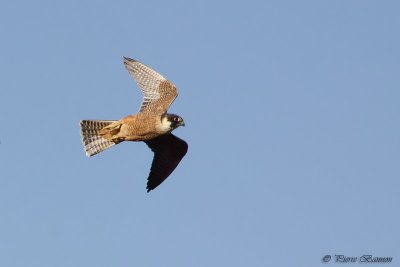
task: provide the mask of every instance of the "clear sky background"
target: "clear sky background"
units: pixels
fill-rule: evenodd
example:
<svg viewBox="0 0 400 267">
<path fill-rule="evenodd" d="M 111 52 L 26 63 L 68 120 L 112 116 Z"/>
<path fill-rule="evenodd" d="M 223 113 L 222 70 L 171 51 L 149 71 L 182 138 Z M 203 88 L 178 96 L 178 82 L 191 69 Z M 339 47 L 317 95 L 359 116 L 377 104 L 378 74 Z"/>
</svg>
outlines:
<svg viewBox="0 0 400 267">
<path fill-rule="evenodd" d="M 400 263 L 400 124 L 400 29 L 399 1 L 335 0 L 279 1 L 99 1 L 70 0 L 66 1 L 3 1 L 0 6 L 0 260 L 0 266 L 10 267 L 195 266 L 322 266 L 321 258 L 327 254 L 391 256 L 394 260 L 393 266 Z M 80 140 L 79 123 L 80 119 L 117 119 L 138 111 L 142 95 L 122 64 L 122 56 L 135 58 L 154 68 L 173 82 L 181 92 L 169 111 L 183 116 L 187 126 L 174 132 L 189 143 L 189 152 L 173 174 L 156 190 L 146 194 L 146 181 L 153 155 L 144 143 L 122 143 L 90 159 L 85 156 Z"/>
</svg>

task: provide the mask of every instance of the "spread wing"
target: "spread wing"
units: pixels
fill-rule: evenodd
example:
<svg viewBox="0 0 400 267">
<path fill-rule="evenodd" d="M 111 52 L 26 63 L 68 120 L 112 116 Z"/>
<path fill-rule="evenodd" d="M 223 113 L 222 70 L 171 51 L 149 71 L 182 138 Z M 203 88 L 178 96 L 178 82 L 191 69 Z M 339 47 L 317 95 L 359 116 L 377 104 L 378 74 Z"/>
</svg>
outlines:
<svg viewBox="0 0 400 267">
<path fill-rule="evenodd" d="M 154 153 L 154 156 L 150 172 L 148 179 L 147 188 L 147 192 L 148 192 L 154 189 L 164 181 L 174 170 L 187 152 L 188 148 L 188 144 L 183 140 L 177 137 L 172 134 L 166 134 L 145 142 Z"/>
<path fill-rule="evenodd" d="M 177 96 L 178 92 L 175 86 L 160 74 L 143 64 L 133 59 L 128 58 L 124 56 L 124 64 L 126 68 L 130 74 L 135 80 L 144 95 L 143 101 L 140 108 L 140 112 L 146 112 L 165 113 Z"/>
</svg>

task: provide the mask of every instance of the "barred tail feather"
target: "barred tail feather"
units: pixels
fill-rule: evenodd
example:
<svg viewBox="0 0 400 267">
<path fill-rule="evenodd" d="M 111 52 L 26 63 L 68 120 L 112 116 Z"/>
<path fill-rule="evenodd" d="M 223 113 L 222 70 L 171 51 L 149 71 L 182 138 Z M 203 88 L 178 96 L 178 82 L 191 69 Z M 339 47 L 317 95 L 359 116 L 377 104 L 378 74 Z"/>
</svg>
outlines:
<svg viewBox="0 0 400 267">
<path fill-rule="evenodd" d="M 101 129 L 116 121 L 106 120 L 83 120 L 80 122 L 81 132 L 81 138 L 84 149 L 87 156 L 89 157 L 101 152 L 106 149 L 117 144 L 102 137 L 101 137 L 99 133 Z"/>
</svg>

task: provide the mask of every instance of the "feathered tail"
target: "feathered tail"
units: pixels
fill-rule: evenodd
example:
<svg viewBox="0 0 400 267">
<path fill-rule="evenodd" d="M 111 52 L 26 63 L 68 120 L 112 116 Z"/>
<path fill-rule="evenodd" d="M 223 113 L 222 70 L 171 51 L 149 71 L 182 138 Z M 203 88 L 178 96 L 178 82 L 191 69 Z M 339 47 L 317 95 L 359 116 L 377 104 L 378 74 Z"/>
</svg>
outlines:
<svg viewBox="0 0 400 267">
<path fill-rule="evenodd" d="M 81 132 L 81 138 L 83 146 L 87 156 L 89 157 L 101 152 L 106 149 L 118 143 L 116 143 L 108 140 L 104 138 L 100 135 L 100 131 L 105 127 L 111 124 L 116 121 L 106 120 L 83 120 L 80 122 Z"/>
</svg>

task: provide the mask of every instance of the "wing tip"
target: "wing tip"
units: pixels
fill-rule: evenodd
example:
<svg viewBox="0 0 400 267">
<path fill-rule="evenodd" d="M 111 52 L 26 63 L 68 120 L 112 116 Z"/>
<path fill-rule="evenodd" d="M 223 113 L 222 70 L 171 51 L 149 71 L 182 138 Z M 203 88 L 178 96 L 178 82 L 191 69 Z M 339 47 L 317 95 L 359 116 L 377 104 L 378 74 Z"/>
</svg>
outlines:
<svg viewBox="0 0 400 267">
<path fill-rule="evenodd" d="M 148 193 L 156 188 L 154 187 L 153 187 L 148 184 L 147 185 L 146 190 L 147 188 L 147 193 Z"/>
<path fill-rule="evenodd" d="M 127 57 L 124 56 L 123 59 L 124 63 L 133 62 L 137 62 L 137 60 Z"/>
</svg>

